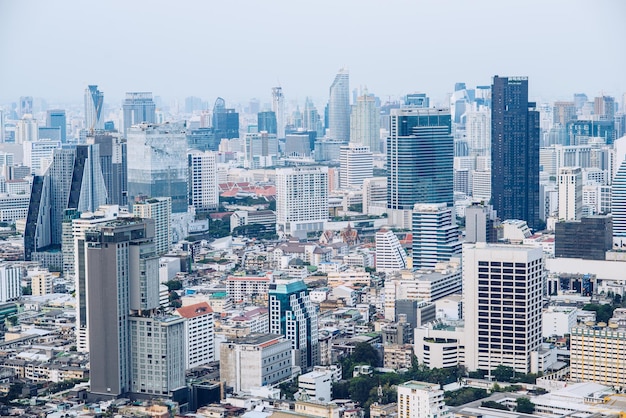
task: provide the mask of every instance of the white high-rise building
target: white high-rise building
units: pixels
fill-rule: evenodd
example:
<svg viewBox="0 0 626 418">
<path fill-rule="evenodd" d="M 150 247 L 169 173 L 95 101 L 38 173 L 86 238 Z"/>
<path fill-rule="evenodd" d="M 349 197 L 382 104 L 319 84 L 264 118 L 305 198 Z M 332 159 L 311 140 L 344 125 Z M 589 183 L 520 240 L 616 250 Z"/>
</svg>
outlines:
<svg viewBox="0 0 626 418">
<path fill-rule="evenodd" d="M 314 166 L 301 166 L 303 167 L 280 168 L 276 170 L 276 223 L 278 235 L 305 236 L 309 232 L 315 232 L 322 231 L 329 216 L 328 199 L 328 167 Z"/>
<path fill-rule="evenodd" d="M 360 187 L 365 179 L 373 177 L 373 159 L 370 147 L 351 143 L 340 147 L 340 184 L 341 188 Z"/>
<path fill-rule="evenodd" d="M 408 381 L 397 386 L 397 394 L 398 418 L 446 418 L 451 416 L 448 408 L 444 402 L 444 393 L 439 384 L 414 381 Z"/>
<path fill-rule="evenodd" d="M 328 111 L 328 124 L 330 132 L 330 137 L 337 140 L 346 141 L 350 141 L 350 110 L 349 87 L 349 73 L 347 69 L 341 68 L 336 76 L 330 88 L 329 94 Z"/>
<path fill-rule="evenodd" d="M 463 245 L 463 290 L 464 294 L 463 315 L 465 322 L 466 341 L 465 348 L 465 365 L 470 370 L 493 370 L 500 365 L 509 366 L 522 373 L 538 372 L 538 360 L 537 353 L 542 341 L 542 294 L 545 273 L 542 247 L 514 245 L 475 243 Z"/>
<path fill-rule="evenodd" d="M 466 132 L 469 150 L 469 155 L 474 156 L 489 156 L 491 152 L 491 113 L 489 109 L 482 109 L 480 110 L 474 110 L 466 112 Z"/>
<path fill-rule="evenodd" d="M 251 133 L 246 133 L 244 140 L 244 152 L 245 158 L 244 163 L 245 167 L 253 169 L 269 167 L 276 165 L 276 160 L 278 157 L 278 141 L 276 135 L 261 131 L 263 132 Z"/>
<path fill-rule="evenodd" d="M 19 299 L 22 294 L 21 281 L 21 268 L 20 266 L 7 263 L 2 263 L 0 266 L 0 301 L 2 303 Z"/>
<path fill-rule="evenodd" d="M 621 163 L 613 180 L 611 195 L 611 210 L 613 221 L 613 236 L 617 238 L 626 238 L 626 159 L 621 162 Z"/>
<path fill-rule="evenodd" d="M 282 87 L 272 87 L 272 111 L 276 114 L 277 134 L 277 138 L 281 139 L 285 138 L 285 130 L 284 107 L 284 98 L 282 90 Z"/>
<path fill-rule="evenodd" d="M 172 241 L 171 220 L 171 197 L 154 197 L 152 198 L 147 198 L 138 202 L 133 205 L 133 211 L 134 215 L 143 218 L 153 219 L 155 223 L 155 233 L 154 240 L 156 252 L 159 256 L 166 253 L 170 250 Z"/>
<path fill-rule="evenodd" d="M 219 206 L 219 187 L 217 175 L 217 170 L 216 153 L 211 151 L 202 152 L 197 150 L 190 150 L 187 155 L 188 159 L 189 175 L 189 204 L 195 208 L 197 212 L 215 211 Z"/>
<path fill-rule="evenodd" d="M 175 314 L 186 319 L 185 324 L 185 347 L 186 369 L 197 367 L 215 360 L 215 347 L 214 320 L 213 311 L 206 301 L 195 304 L 186 306 L 176 309 Z"/>
<path fill-rule="evenodd" d="M 367 93 L 366 89 L 362 95 L 357 98 L 356 103 L 352 105 L 350 117 L 350 143 L 369 147 L 372 153 L 379 153 L 381 144 L 380 137 L 380 111 L 376 104 L 376 100 L 374 96 Z"/>
<path fill-rule="evenodd" d="M 27 141 L 37 141 L 39 138 L 38 124 L 31 114 L 27 114 L 21 119 L 16 122 L 15 129 L 15 144 L 22 144 Z"/>
<path fill-rule="evenodd" d="M 461 247 L 462 243 L 459 240 L 459 233 L 456 222 L 453 218 L 453 210 L 444 203 L 437 204 L 415 204 L 412 217 L 413 245 L 412 257 L 414 268 L 433 268 L 437 263 L 450 260 L 450 258 L 461 254 Z"/>
<path fill-rule="evenodd" d="M 397 237 L 393 231 L 385 229 L 382 229 L 377 232 L 375 236 L 376 248 L 376 270 L 379 272 L 390 273 L 406 269 L 408 265 L 406 252 L 402 247 Z"/>
<path fill-rule="evenodd" d="M 373 177 L 363 180 L 362 193 L 363 198 L 362 203 L 362 209 L 363 213 L 370 214 L 381 215 L 386 212 L 387 204 L 387 177 Z"/>
<path fill-rule="evenodd" d="M 559 219 L 567 221 L 580 219 L 582 215 L 582 201 L 583 195 L 582 190 L 583 186 L 582 175 L 582 170 L 578 167 L 562 167 L 559 171 L 558 184 L 559 206 Z"/>
<path fill-rule="evenodd" d="M 46 139 L 45 140 L 29 141 L 23 141 L 24 159 L 24 165 L 25 165 L 31 168 L 31 174 L 36 175 L 43 176 L 48 167 L 52 161 L 54 150 L 61 147 L 61 141 Z"/>
</svg>

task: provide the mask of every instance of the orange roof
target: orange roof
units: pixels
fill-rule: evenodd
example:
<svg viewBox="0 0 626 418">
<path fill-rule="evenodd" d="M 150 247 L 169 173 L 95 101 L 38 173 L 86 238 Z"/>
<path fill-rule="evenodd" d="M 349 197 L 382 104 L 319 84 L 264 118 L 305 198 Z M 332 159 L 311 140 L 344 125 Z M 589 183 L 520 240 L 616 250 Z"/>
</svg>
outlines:
<svg viewBox="0 0 626 418">
<path fill-rule="evenodd" d="M 203 302 L 187 306 L 176 309 L 176 312 L 181 316 L 188 319 L 193 318 L 204 315 L 209 313 L 213 313 L 212 309 L 207 302 Z"/>
</svg>

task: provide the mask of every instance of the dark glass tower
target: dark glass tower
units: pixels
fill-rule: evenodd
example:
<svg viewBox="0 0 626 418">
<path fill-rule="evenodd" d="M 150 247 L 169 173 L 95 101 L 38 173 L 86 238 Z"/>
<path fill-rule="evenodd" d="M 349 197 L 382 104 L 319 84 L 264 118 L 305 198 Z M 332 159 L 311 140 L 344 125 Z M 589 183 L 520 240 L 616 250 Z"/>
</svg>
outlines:
<svg viewBox="0 0 626 418">
<path fill-rule="evenodd" d="M 46 126 L 53 128 L 60 128 L 60 139 L 64 144 L 66 141 L 66 114 L 65 110 L 61 109 L 57 109 L 53 110 L 47 110 L 47 119 Z"/>
<path fill-rule="evenodd" d="M 260 132 L 265 131 L 269 134 L 277 134 L 277 121 L 275 112 L 271 111 L 264 111 L 257 114 L 258 120 L 258 131 Z"/>
<path fill-rule="evenodd" d="M 492 88 L 492 169 L 491 173 L 492 191 L 492 204 L 500 219 L 517 219 L 526 221 L 531 228 L 536 229 L 540 227 L 539 208 L 539 173 L 540 121 L 539 112 L 535 110 L 536 104 L 528 101 L 528 79 L 524 77 L 504 77 L 494 76 Z"/>
<path fill-rule="evenodd" d="M 218 97 L 216 100 L 213 111 L 212 124 L 215 134 L 215 138 L 218 140 L 224 139 L 239 138 L 239 114 L 233 109 L 226 108 L 224 99 Z"/>
<path fill-rule="evenodd" d="M 436 109 L 411 107 L 392 110 L 390 118 L 390 135 L 387 139 L 387 155 L 388 179 L 387 183 L 388 207 L 394 220 L 394 224 L 400 225 L 404 223 L 404 228 L 410 228 L 410 216 L 403 222 L 392 213 L 398 211 L 410 213 L 416 203 L 446 203 L 448 207 L 453 206 L 453 176 L 454 144 L 451 132 L 451 116 L 448 109 Z"/>
</svg>

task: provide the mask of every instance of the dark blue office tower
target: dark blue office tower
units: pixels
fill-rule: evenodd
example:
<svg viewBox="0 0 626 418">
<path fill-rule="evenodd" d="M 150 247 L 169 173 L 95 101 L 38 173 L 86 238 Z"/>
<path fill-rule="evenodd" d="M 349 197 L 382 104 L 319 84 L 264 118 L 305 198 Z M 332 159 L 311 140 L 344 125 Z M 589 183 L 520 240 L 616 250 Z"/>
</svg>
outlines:
<svg viewBox="0 0 626 418">
<path fill-rule="evenodd" d="M 539 208 L 539 172 L 540 122 L 539 112 L 535 110 L 536 104 L 528 101 L 528 77 L 504 77 L 494 76 L 492 88 L 492 169 L 491 173 L 492 205 L 501 219 L 517 219 L 526 221 L 531 228 L 536 229 L 540 227 Z"/>
<path fill-rule="evenodd" d="M 275 112 L 271 111 L 264 111 L 257 114 L 258 128 L 259 132 L 265 131 L 269 134 L 277 134 L 277 121 Z"/>
<path fill-rule="evenodd" d="M 224 138 L 228 139 L 235 138 L 239 138 L 239 114 L 233 109 L 226 109 L 224 98 L 218 97 L 215 103 L 213 113 L 212 123 L 216 139 L 219 140 Z"/>
</svg>

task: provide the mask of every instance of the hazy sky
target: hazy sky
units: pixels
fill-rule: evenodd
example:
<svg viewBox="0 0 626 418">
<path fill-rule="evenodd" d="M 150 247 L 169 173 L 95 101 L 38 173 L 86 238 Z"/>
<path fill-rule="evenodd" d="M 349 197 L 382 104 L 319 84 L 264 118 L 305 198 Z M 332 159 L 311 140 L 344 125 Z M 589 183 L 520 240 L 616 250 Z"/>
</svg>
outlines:
<svg viewBox="0 0 626 418">
<path fill-rule="evenodd" d="M 50 101 L 81 102 L 86 84 L 98 84 L 108 103 L 121 99 L 125 91 L 150 91 L 165 98 L 198 96 L 212 103 L 218 95 L 224 97 L 228 105 L 255 97 L 269 103 L 271 87 L 280 84 L 288 101 L 312 96 L 319 105 L 328 99 L 328 89 L 339 67 L 349 67 L 351 88 L 362 86 L 384 99 L 423 90 L 439 102 L 457 81 L 465 81 L 469 86 L 489 84 L 493 75 L 529 75 L 531 96 L 535 100 L 569 99 L 574 92 L 585 92 L 590 98 L 602 92 L 621 98 L 626 89 L 626 0 L 524 0 L 517 1 L 455 0 L 329 0 L 299 1 L 295 0 L 101 1 L 69 0 L 0 0 L 0 104 L 15 101 L 22 95 L 40 96 Z"/>
</svg>

